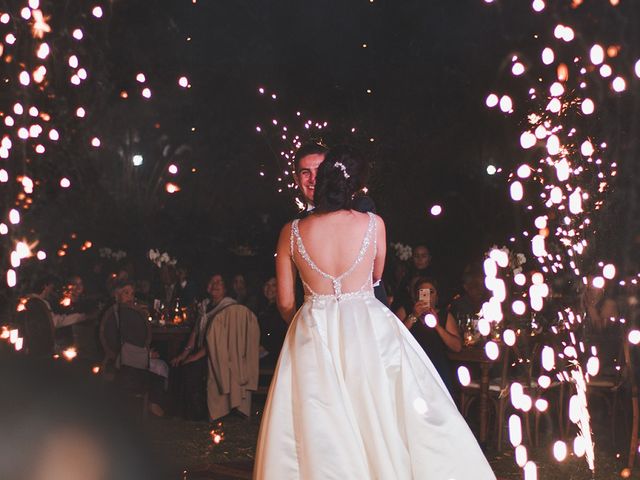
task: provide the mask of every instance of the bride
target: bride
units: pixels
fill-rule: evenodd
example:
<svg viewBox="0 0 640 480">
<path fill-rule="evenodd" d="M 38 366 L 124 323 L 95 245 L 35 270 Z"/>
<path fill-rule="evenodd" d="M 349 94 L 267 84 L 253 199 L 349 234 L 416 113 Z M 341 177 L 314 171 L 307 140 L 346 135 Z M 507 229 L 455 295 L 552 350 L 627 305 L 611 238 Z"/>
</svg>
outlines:
<svg viewBox="0 0 640 480">
<path fill-rule="evenodd" d="M 385 227 L 381 218 L 371 213 L 359 213 L 350 209 L 351 198 L 363 187 L 367 166 L 349 147 L 337 147 L 329 152 L 319 168 L 314 196 L 316 212 L 302 220 L 295 220 L 284 227 L 278 241 L 276 261 L 278 305 L 285 320 L 291 323 L 278 363 L 265 408 L 258 440 L 254 479 L 281 480 L 290 479 L 313 480 L 419 479 L 440 480 L 495 479 L 493 472 L 429 358 L 398 319 L 373 296 L 372 283 L 381 279 L 386 251 Z M 296 314 L 294 290 L 296 269 L 300 274 L 305 290 L 305 302 Z"/>
</svg>

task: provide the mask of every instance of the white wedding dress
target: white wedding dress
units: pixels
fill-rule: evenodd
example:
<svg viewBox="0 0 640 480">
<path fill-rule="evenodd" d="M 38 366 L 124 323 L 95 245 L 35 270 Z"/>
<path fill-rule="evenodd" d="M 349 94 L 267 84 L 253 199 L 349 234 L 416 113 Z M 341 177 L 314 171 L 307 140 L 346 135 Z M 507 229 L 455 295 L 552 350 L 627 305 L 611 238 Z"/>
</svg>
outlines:
<svg viewBox="0 0 640 480">
<path fill-rule="evenodd" d="M 496 479 L 477 442 L 428 357 L 396 316 L 374 297 L 371 282 L 376 249 L 375 216 L 370 214 L 369 224 L 358 256 L 349 270 L 337 278 L 324 273 L 307 254 L 295 219 L 291 228 L 291 256 L 297 266 L 305 287 L 305 302 L 292 321 L 278 362 L 261 423 L 254 473 L 255 480 L 357 480 L 378 479 L 481 480 Z M 363 287 L 349 290 L 346 285 Z"/>
</svg>

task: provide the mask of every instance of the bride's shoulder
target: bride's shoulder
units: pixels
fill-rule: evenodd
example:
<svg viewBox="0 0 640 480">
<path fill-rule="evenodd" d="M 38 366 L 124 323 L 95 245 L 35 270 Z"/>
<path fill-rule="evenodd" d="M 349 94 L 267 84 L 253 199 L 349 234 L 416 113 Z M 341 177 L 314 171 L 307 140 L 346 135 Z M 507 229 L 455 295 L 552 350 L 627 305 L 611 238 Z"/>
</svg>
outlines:
<svg viewBox="0 0 640 480">
<path fill-rule="evenodd" d="M 280 237 L 282 238 L 287 237 L 291 234 L 292 226 L 295 220 L 286 223 L 282 228 L 280 233 Z"/>
</svg>

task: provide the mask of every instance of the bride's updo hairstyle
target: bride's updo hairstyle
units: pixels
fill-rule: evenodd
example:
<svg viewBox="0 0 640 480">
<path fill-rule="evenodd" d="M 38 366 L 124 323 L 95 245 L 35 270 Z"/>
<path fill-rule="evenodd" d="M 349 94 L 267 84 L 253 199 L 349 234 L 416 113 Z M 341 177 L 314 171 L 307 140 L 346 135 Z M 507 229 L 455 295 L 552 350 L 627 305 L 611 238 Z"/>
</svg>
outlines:
<svg viewBox="0 0 640 480">
<path fill-rule="evenodd" d="M 365 186 L 368 174 L 368 165 L 356 151 L 347 146 L 336 146 L 328 151 L 324 160 L 318 168 L 314 196 L 314 203 L 317 210 L 321 212 L 330 212 L 345 209 L 351 209 L 354 195 Z"/>
</svg>

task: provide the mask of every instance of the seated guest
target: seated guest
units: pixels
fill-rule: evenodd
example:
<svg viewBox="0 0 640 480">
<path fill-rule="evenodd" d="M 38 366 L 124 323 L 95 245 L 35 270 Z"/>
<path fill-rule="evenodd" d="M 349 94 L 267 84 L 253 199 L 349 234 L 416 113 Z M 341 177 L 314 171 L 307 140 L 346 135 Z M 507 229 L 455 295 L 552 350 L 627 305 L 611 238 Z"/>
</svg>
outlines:
<svg viewBox="0 0 640 480">
<path fill-rule="evenodd" d="M 453 395 L 453 378 L 450 364 L 447 354 L 447 350 L 458 352 L 462 349 L 462 340 L 454 317 L 446 308 L 438 309 L 438 293 L 435 281 L 426 277 L 418 277 L 413 283 L 412 295 L 413 301 L 412 305 L 407 307 L 403 306 L 396 311 L 396 315 L 400 318 L 429 357 L 450 393 Z M 427 325 L 426 315 L 435 316 L 435 326 Z"/>
<path fill-rule="evenodd" d="M 211 276 L 207 289 L 209 297 L 200 303 L 198 318 L 193 328 L 183 352 L 171 361 L 173 367 L 182 367 L 178 375 L 181 379 L 183 392 L 186 398 L 186 413 L 189 419 L 200 419 L 206 417 L 206 412 L 203 411 L 206 401 L 205 389 L 207 374 L 207 351 L 205 343 L 207 329 L 213 317 L 228 306 L 238 303 L 233 299 L 227 296 L 226 282 L 221 274 L 216 273 Z"/>
<path fill-rule="evenodd" d="M 432 258 L 428 247 L 424 244 L 418 244 L 412 248 L 412 258 L 407 272 L 399 282 L 394 293 L 394 302 L 391 308 L 394 312 L 402 306 L 412 302 L 412 287 L 411 282 L 418 277 L 431 277 L 433 274 L 431 263 Z"/>
<path fill-rule="evenodd" d="M 153 349 L 149 349 L 149 355 L 148 370 L 152 374 L 150 396 L 150 411 L 157 416 L 164 416 L 164 408 L 161 406 L 166 403 L 165 394 L 168 386 L 169 370 L 168 364 L 163 360 L 159 358 L 159 354 Z M 138 306 L 135 302 L 135 289 L 133 281 L 129 280 L 124 280 L 117 284 L 115 288 L 116 311 L 120 322 L 127 321 L 127 315 L 123 315 L 122 311 L 119 307 L 123 305 L 135 310 L 146 321 L 148 312 Z"/>
<path fill-rule="evenodd" d="M 238 303 L 247 307 L 255 313 L 257 310 L 257 297 L 251 293 L 247 285 L 247 281 L 243 273 L 238 273 L 233 277 L 232 286 L 232 296 Z"/>
<path fill-rule="evenodd" d="M 188 270 L 184 265 L 179 265 L 176 270 L 177 282 L 176 289 L 176 297 L 179 301 L 181 306 L 190 307 L 196 300 L 196 294 L 194 285 L 188 276 Z"/>
<path fill-rule="evenodd" d="M 158 289 L 157 296 L 165 306 L 170 308 L 174 306 L 177 299 L 178 284 L 176 270 L 173 265 L 163 264 L 160 270 L 160 278 L 161 284 Z"/>
<path fill-rule="evenodd" d="M 614 321 L 620 317 L 617 305 L 610 287 L 597 287 L 593 285 L 594 276 L 587 276 L 587 285 L 584 285 L 581 296 L 581 309 L 586 320 L 586 325 L 590 332 L 594 334 L 599 334 L 613 326 L 617 326 Z"/>
<path fill-rule="evenodd" d="M 457 322 L 460 328 L 468 317 L 476 317 L 481 310 L 484 302 L 488 300 L 489 296 L 484 283 L 484 273 L 481 266 L 475 266 L 469 265 L 465 270 L 463 274 L 463 294 L 455 296 L 450 306 L 450 310 Z"/>
<path fill-rule="evenodd" d="M 275 365 L 279 356 L 287 332 L 288 326 L 279 313 L 276 303 L 276 281 L 275 277 L 271 277 L 264 283 L 263 292 L 265 302 L 258 315 L 258 322 L 260 329 L 261 363 L 271 365 Z"/>
</svg>

